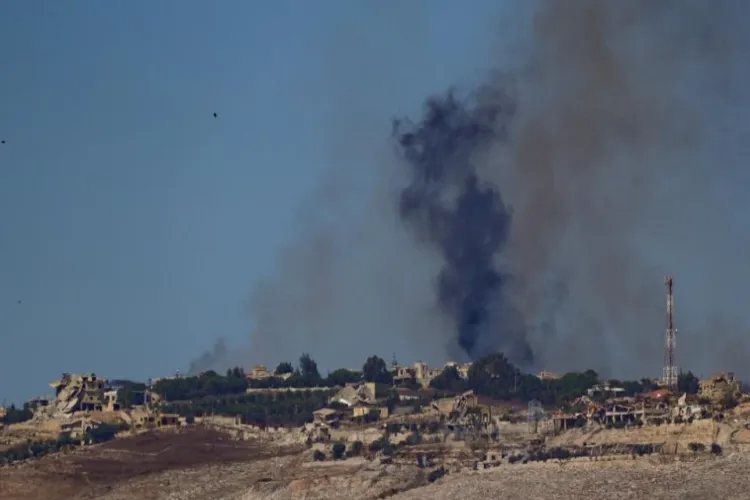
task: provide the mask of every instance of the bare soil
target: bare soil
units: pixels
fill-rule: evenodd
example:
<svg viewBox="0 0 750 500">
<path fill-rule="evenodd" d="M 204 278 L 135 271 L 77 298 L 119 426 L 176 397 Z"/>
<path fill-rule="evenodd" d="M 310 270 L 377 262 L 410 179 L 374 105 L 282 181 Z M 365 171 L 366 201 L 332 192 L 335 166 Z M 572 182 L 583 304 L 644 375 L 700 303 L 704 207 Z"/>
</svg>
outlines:
<svg viewBox="0 0 750 500">
<path fill-rule="evenodd" d="M 218 431 L 197 427 L 176 432 L 153 432 L 119 439 L 100 445 L 67 453 L 49 456 L 22 464 L 0 469 L 0 497 L 4 500 L 48 500 L 80 498 L 98 498 L 118 484 L 138 477 L 152 475 L 171 470 L 183 470 L 210 465 L 257 461 L 276 456 L 296 455 L 302 450 L 298 447 L 271 447 L 251 441 L 235 441 Z"/>
<path fill-rule="evenodd" d="M 196 427 L 172 432 L 156 432 L 118 439 L 108 443 L 0 469 L 0 499 L 5 500 L 297 500 L 374 500 L 380 498 L 414 499 L 501 498 L 513 499 L 568 500 L 583 498 L 639 499 L 648 498 L 663 500 L 718 498 L 730 500 L 745 500 L 750 489 L 750 455 L 744 445 L 735 447 L 724 456 L 697 454 L 685 457 L 665 456 L 595 460 L 583 459 L 570 461 L 505 465 L 480 471 L 451 472 L 433 484 L 426 484 L 427 470 L 419 470 L 407 456 L 397 466 L 355 458 L 339 461 L 313 462 L 311 450 L 302 445 L 290 445 L 280 437 L 257 440 L 235 440 L 220 431 Z M 607 436 L 590 434 L 578 436 L 571 434 L 570 439 L 600 439 Z M 467 457 L 454 450 L 448 454 L 464 462 Z M 664 429 L 665 436 L 673 439 L 674 431 Z M 705 431 L 696 427 L 696 437 Z M 429 445 L 420 448 L 429 452 Z M 718 435 L 711 429 L 710 436 Z"/>
</svg>

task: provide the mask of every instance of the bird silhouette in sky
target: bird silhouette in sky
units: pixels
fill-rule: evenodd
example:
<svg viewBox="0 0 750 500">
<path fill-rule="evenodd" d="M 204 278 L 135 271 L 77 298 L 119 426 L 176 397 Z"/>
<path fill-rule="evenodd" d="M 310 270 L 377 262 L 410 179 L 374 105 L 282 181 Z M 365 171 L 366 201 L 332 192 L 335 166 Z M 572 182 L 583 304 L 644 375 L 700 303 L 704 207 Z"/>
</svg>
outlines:
<svg viewBox="0 0 750 500">
<path fill-rule="evenodd" d="M 214 119 L 215 118 L 219 117 L 218 116 L 218 115 L 215 111 L 213 114 Z"/>
</svg>

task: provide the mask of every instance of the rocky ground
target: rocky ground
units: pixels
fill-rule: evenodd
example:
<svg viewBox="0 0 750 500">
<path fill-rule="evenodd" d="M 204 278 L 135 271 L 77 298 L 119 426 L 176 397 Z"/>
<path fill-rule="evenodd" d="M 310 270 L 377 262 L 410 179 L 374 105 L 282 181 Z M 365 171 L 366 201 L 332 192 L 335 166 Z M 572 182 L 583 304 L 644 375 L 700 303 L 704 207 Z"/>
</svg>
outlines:
<svg viewBox="0 0 750 500">
<path fill-rule="evenodd" d="M 580 498 L 618 500 L 630 499 L 679 500 L 701 500 L 715 498 L 726 500 L 739 500 L 750 498 L 750 454 L 736 454 L 728 457 L 704 458 L 689 462 L 667 463 L 655 459 L 623 460 L 607 462 L 592 462 L 568 463 L 562 466 L 554 463 L 540 463 L 501 467 L 480 472 L 446 476 L 433 484 L 394 496 L 394 500 L 436 500 L 464 498 L 485 498 L 557 500 L 576 500 Z"/>
<path fill-rule="evenodd" d="M 554 462 L 507 465 L 475 472 L 453 472 L 429 485 L 427 481 L 428 470 L 420 470 L 409 458 L 396 465 L 355 458 L 339 461 L 314 462 L 309 448 L 282 438 L 237 440 L 223 432 L 198 427 L 178 432 L 157 432 L 121 439 L 75 452 L 48 457 L 0 469 L 0 498 L 4 500 L 46 500 L 91 499 L 114 500 L 339 500 L 389 498 L 401 499 L 526 498 L 558 500 L 588 498 L 633 499 L 696 499 L 701 498 L 744 499 L 750 490 L 750 453 L 726 450 L 726 456 L 696 455 L 677 461 L 672 457 L 652 456 L 647 458 L 608 460 L 573 460 L 562 463 Z M 594 435 L 575 437 L 591 440 Z"/>
</svg>

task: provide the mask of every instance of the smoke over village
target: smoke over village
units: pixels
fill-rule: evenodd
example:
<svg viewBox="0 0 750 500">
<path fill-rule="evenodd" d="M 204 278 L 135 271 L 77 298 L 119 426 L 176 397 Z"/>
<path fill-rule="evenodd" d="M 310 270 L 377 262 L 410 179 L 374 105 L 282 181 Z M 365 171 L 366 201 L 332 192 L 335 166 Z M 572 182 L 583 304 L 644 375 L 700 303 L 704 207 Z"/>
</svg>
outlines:
<svg viewBox="0 0 750 500">
<path fill-rule="evenodd" d="M 425 96 L 420 114 L 391 111 L 391 121 L 347 121 L 330 169 L 304 213 L 298 233 L 280 256 L 278 270 L 253 286 L 247 310 L 254 326 L 247 344 L 230 349 L 222 340 L 192 363 L 190 371 L 295 359 L 307 351 L 326 368 L 357 362 L 372 354 L 418 359 L 468 361 L 499 350 L 524 369 L 597 369 L 600 373 L 627 377 L 658 371 L 663 353 L 665 318 L 663 275 L 674 274 L 679 357 L 698 370 L 710 371 L 719 364 L 741 372 L 750 318 L 736 297 L 746 293 L 750 267 L 744 266 L 750 239 L 731 201 L 748 179 L 743 163 L 748 127 L 738 110 L 746 109 L 750 64 L 743 55 L 748 39 L 742 2 L 541 0 L 534 3 L 527 18 L 497 22 L 498 39 L 511 21 L 525 27 L 511 50 L 497 50 L 482 81 L 468 88 L 456 74 L 456 86 Z M 360 92 L 348 92 L 342 99 L 367 100 L 366 83 Z"/>
</svg>

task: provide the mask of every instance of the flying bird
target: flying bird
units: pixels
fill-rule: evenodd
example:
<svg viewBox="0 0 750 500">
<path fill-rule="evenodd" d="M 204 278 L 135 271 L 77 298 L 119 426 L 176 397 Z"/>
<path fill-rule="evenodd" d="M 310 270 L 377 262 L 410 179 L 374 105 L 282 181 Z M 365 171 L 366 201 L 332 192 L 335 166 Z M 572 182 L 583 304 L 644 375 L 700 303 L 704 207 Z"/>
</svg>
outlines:
<svg viewBox="0 0 750 500">
<path fill-rule="evenodd" d="M 216 112 L 214 112 L 213 115 L 214 118 L 217 118 L 218 116 Z"/>
<path fill-rule="evenodd" d="M 1 144 L 5 144 L 7 142 L 5 140 L 1 140 L 0 142 Z"/>
</svg>

